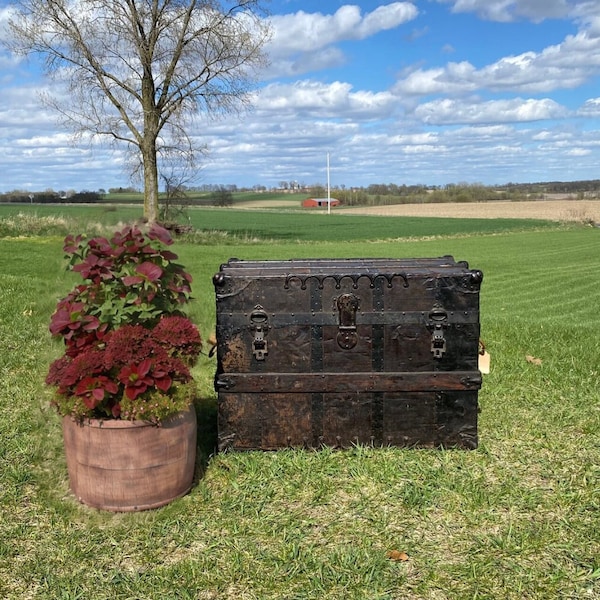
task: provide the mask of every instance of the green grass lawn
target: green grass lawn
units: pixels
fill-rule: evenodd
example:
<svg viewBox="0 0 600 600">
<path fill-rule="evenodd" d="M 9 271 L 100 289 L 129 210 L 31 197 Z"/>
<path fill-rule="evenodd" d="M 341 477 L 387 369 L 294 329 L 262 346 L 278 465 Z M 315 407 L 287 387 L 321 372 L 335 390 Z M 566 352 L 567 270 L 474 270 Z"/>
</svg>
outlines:
<svg viewBox="0 0 600 600">
<path fill-rule="evenodd" d="M 430 222 L 431 239 L 366 237 L 357 232 L 328 241 L 317 237 L 310 243 L 272 242 L 227 240 L 227 245 L 179 243 L 174 248 L 195 279 L 192 315 L 206 336 L 214 327 L 213 273 L 231 256 L 248 259 L 320 257 L 404 257 L 452 255 L 485 272 L 481 296 L 482 336 L 493 360 L 480 395 L 480 447 L 476 451 L 376 449 L 359 447 L 346 451 L 285 451 L 273 453 L 213 454 L 216 437 L 213 361 L 205 356 L 198 367 L 200 427 L 198 481 L 189 495 L 160 510 L 138 514 L 107 514 L 81 506 L 69 495 L 59 419 L 48 406 L 49 393 L 42 384 L 49 360 L 60 352 L 46 331 L 55 300 L 69 290 L 73 280 L 63 270 L 60 236 L 17 237 L 13 232 L 0 240 L 0 595 L 8 599 L 304 599 L 573 599 L 600 598 L 600 355 L 600 230 L 582 227 L 546 227 L 533 230 L 441 232 Z M 407 553 L 408 561 L 394 562 L 386 554 L 393 550 Z"/>
</svg>

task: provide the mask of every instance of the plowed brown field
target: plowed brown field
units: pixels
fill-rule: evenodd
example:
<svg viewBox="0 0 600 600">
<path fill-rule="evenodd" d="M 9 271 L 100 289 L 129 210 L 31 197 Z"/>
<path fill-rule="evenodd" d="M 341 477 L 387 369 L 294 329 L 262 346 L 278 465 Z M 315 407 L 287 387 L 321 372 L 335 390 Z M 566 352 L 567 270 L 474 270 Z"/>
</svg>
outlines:
<svg viewBox="0 0 600 600">
<path fill-rule="evenodd" d="M 600 200 L 542 200 L 536 201 L 511 202 L 509 201 L 470 203 L 413 204 L 367 207 L 348 208 L 343 210 L 343 214 L 357 214 L 387 216 L 411 216 L 461 218 L 514 218 L 537 219 L 559 221 L 600 222 Z"/>
</svg>

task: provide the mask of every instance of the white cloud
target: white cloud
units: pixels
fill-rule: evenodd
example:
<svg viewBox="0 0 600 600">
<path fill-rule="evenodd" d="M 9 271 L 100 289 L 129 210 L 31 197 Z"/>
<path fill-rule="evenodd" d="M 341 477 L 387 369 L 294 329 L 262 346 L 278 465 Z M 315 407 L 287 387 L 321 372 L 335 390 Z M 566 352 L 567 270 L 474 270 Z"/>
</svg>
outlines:
<svg viewBox="0 0 600 600">
<path fill-rule="evenodd" d="M 15 55 L 0 51 L 0 71 L 3 75 L 0 75 L 0 81 L 5 82 L 9 82 L 14 80 L 14 73 L 11 72 L 11 70 L 16 68 L 19 64 L 21 62 Z"/>
<path fill-rule="evenodd" d="M 587 156 L 591 154 L 592 153 L 591 149 L 587 148 L 571 148 L 566 151 L 566 155 L 571 156 L 578 157 Z"/>
<path fill-rule="evenodd" d="M 417 69 L 410 73 L 403 79 L 399 80 L 393 88 L 393 92 L 400 95 L 415 96 L 422 96 L 438 94 L 461 94 L 476 90 L 478 86 L 477 81 L 477 72 L 474 66 L 467 62 L 451 63 L 444 67 L 429 69 Z"/>
<path fill-rule="evenodd" d="M 398 26 L 415 18 L 418 13 L 417 8 L 412 4 L 408 2 L 397 2 L 387 5 L 380 6 L 370 13 L 366 15 L 356 30 L 356 35 L 357 39 L 363 39 L 382 31 L 396 28 Z"/>
<path fill-rule="evenodd" d="M 460 0 L 436 0 L 441 3 L 452 4 L 452 12 L 474 12 L 481 18 L 493 21 L 508 22 L 520 19 L 527 19 L 538 22 L 548 19 L 566 17 L 579 0 Z"/>
<path fill-rule="evenodd" d="M 587 100 L 584 104 L 578 111 L 577 115 L 584 117 L 592 118 L 596 117 L 600 117 L 600 98 L 593 98 Z"/>
<path fill-rule="evenodd" d="M 0 8 L 0 83 L 5 84 L 13 79 L 15 75 L 10 71 L 17 67 L 23 58 L 17 56 L 6 49 L 2 44 L 9 42 L 10 38 L 8 27 L 8 22 L 14 12 L 14 7 L 8 7 L 6 8 Z"/>
<path fill-rule="evenodd" d="M 301 11 L 291 14 L 271 16 L 271 24 L 273 28 L 273 36 L 270 46 L 271 51 L 278 55 L 297 51 L 314 50 L 348 39 L 363 39 L 384 30 L 392 29 L 417 17 L 417 8 L 409 2 L 398 2 L 378 7 L 375 11 L 362 15 L 359 6 L 351 5 L 344 5 L 333 14 L 327 15 L 320 13 L 308 13 Z"/>
<path fill-rule="evenodd" d="M 303 52 L 295 54 L 292 56 L 278 59 L 271 63 L 265 76 L 269 79 L 274 79 L 280 76 L 293 77 L 302 75 L 306 73 L 321 71 L 341 65 L 345 63 L 345 57 L 342 51 L 335 47 L 328 47 L 315 52 Z"/>
<path fill-rule="evenodd" d="M 30 85 L 19 87 L 5 87 L 2 92 L 2 103 L 0 103 L 0 135 L 14 137 L 33 132 L 52 131 L 56 130 L 57 114 L 40 105 L 39 94 L 41 86 Z"/>
<path fill-rule="evenodd" d="M 32 154 L 37 154 L 46 152 L 50 148 L 56 149 L 56 153 L 59 157 L 62 154 L 68 154 L 67 148 L 70 144 L 72 138 L 68 134 L 62 133 L 56 133 L 52 135 L 37 135 L 15 141 L 14 146 Z M 74 149 L 73 153 L 78 154 L 82 152 L 80 149 Z"/>
<path fill-rule="evenodd" d="M 10 7 L 0 7 L 0 41 L 6 41 L 8 38 L 8 22 L 15 12 L 13 7 L 9 6 Z"/>
<path fill-rule="evenodd" d="M 508 91 L 524 93 L 543 93 L 558 89 L 574 88 L 600 72 L 600 38 L 591 37 L 585 32 L 580 32 L 576 35 L 567 36 L 561 44 L 549 46 L 541 52 L 526 52 L 519 55 L 504 57 L 496 62 L 477 70 L 470 62 L 449 63 L 444 67 L 428 69 L 417 69 L 398 81 L 393 89 L 394 93 L 410 96 L 422 96 L 435 94 L 456 95 L 469 93 L 483 88 L 496 92 Z"/>
<path fill-rule="evenodd" d="M 397 100 L 390 92 L 352 91 L 352 84 L 337 81 L 329 84 L 307 80 L 288 85 L 272 84 L 261 90 L 257 100 L 258 110 L 267 111 L 281 115 L 291 115 L 295 118 L 310 115 L 325 118 L 337 118 L 342 119 L 359 117 L 363 119 L 380 118 L 388 116 L 396 106 Z"/>
<path fill-rule="evenodd" d="M 414 115 L 428 125 L 443 125 L 467 123 L 483 124 L 504 123 L 527 122 L 560 118 L 565 117 L 568 111 L 553 100 L 545 98 L 540 100 L 515 98 L 506 100 L 498 100 L 483 102 L 472 102 L 448 99 L 440 99 L 420 105 L 414 110 Z"/>
<path fill-rule="evenodd" d="M 269 72 L 270 77 L 287 74 L 295 75 L 319 68 L 326 68 L 343 62 L 343 56 L 339 50 L 330 47 L 345 40 L 361 40 L 374 35 L 381 31 L 392 29 L 415 18 L 419 12 L 411 2 L 395 2 L 387 5 L 380 6 L 370 13 L 362 14 L 359 6 L 345 4 L 332 14 L 312 13 L 301 11 L 292 14 L 276 15 L 270 18 L 273 35 L 268 47 L 268 53 L 272 62 Z"/>
</svg>

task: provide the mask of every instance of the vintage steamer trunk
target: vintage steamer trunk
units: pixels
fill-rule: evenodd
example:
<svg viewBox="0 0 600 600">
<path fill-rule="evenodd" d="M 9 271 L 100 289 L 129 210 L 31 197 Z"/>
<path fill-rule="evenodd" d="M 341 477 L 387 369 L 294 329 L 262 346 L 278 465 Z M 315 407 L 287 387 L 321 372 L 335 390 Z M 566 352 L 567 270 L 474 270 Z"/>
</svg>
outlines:
<svg viewBox="0 0 600 600">
<path fill-rule="evenodd" d="M 217 370 L 215 385 L 218 392 L 219 445 L 221 449 L 276 449 L 286 447 L 348 446 L 355 443 L 378 445 L 477 448 L 477 395 L 482 383 L 478 365 L 479 333 L 479 291 L 484 274 L 449 256 L 440 258 L 395 260 L 377 259 L 261 261 L 229 260 L 214 277 L 217 308 Z"/>
</svg>

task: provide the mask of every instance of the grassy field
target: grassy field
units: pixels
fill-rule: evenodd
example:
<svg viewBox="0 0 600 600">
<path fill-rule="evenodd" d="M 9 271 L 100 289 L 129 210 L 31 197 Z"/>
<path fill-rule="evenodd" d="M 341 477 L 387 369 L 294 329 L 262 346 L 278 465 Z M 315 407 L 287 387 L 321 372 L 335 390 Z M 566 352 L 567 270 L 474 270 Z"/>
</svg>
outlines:
<svg viewBox="0 0 600 600">
<path fill-rule="evenodd" d="M 49 360 L 60 351 L 46 332 L 56 298 L 70 289 L 71 278 L 63 271 L 61 241 L 48 224 L 43 235 L 24 237 L 5 225 L 0 251 L 0 597 L 10 599 L 234 599 L 336 600 L 340 599 L 600 599 L 600 323 L 596 314 L 600 301 L 600 229 L 578 226 L 482 232 L 466 223 L 463 231 L 440 230 L 435 220 L 420 241 L 408 233 L 383 242 L 366 239 L 360 231 L 346 232 L 346 238 L 324 241 L 315 227 L 312 243 L 260 241 L 229 239 L 226 244 L 178 244 L 175 248 L 195 279 L 192 315 L 206 336 L 214 326 L 213 274 L 231 255 L 246 259 L 369 256 L 402 257 L 452 255 L 485 272 L 481 301 L 482 336 L 492 356 L 492 369 L 480 394 L 480 448 L 472 452 L 357 448 L 341 451 L 213 454 L 216 436 L 214 393 L 211 384 L 214 363 L 206 355 L 198 369 L 200 427 L 198 481 L 189 495 L 162 509 L 142 514 L 113 515 L 82 507 L 69 494 L 58 417 L 50 410 L 43 380 Z"/>
<path fill-rule="evenodd" d="M 526 219 L 460 219 L 456 220 L 416 217 L 388 217 L 383 219 L 378 217 L 335 213 L 330 214 L 301 211 L 296 212 L 211 210 L 198 210 L 189 212 L 192 225 L 210 231 L 224 228 L 232 234 L 250 239 L 269 239 L 280 241 L 334 242 L 373 241 L 405 238 L 409 237 L 418 238 L 430 236 L 465 235 L 493 233 L 518 229 L 531 229 L 548 226 L 551 222 Z"/>
<path fill-rule="evenodd" d="M 256 192 L 246 191 L 232 193 L 232 200 L 235 205 L 248 205 L 259 201 L 262 205 L 277 204 L 283 202 L 287 204 L 294 204 L 299 205 L 303 199 L 310 195 L 306 193 L 294 193 L 294 194 L 279 192 Z M 136 203 L 141 204 L 143 201 L 143 194 L 139 192 L 137 193 L 108 193 L 103 197 L 103 201 L 109 203 Z M 185 195 L 187 201 L 202 203 L 209 203 L 213 202 L 213 194 L 210 192 L 189 192 Z M 158 196 L 162 198 L 164 194 Z"/>
<path fill-rule="evenodd" d="M 360 241 L 369 242 L 407 238 L 422 238 L 440 236 L 458 236 L 555 227 L 556 223 L 546 220 L 512 218 L 492 219 L 484 218 L 454 219 L 411 216 L 389 216 L 385 218 L 363 215 L 316 212 L 297 210 L 241 210 L 206 207 L 188 209 L 182 222 L 192 225 L 199 232 L 199 237 L 206 243 L 208 235 L 213 242 L 228 244 L 241 240 L 247 242 L 320 242 L 339 243 Z M 140 208 L 121 206 L 22 206 L 0 205 L 0 235 L 11 235 L 16 231 L 24 235 L 57 232 L 67 233 L 73 226 L 95 232 L 105 223 L 113 224 L 135 220 L 141 216 Z"/>
</svg>

